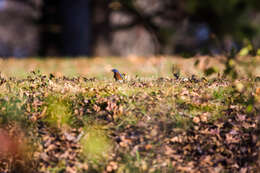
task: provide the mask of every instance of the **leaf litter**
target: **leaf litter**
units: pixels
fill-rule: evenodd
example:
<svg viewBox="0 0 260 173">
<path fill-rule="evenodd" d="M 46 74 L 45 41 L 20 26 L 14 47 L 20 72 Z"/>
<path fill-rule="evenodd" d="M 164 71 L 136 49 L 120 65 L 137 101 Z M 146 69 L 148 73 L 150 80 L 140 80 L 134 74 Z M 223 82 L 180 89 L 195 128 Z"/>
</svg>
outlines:
<svg viewBox="0 0 260 173">
<path fill-rule="evenodd" d="M 10 138 L 19 140 L 22 134 L 31 150 L 21 149 L 17 156 L 1 151 L 0 155 L 10 154 L 8 158 L 16 158 L 9 160 L 4 157 L 0 157 L 1 172 L 12 172 L 18 170 L 22 167 L 24 171 L 34 172 L 159 172 L 257 172 L 259 165 L 259 94 L 256 84 L 250 80 L 242 79 L 238 84 L 229 79 L 217 78 L 207 80 L 194 76 L 186 80 L 182 78 L 161 78 L 149 80 L 142 80 L 134 77 L 123 83 L 108 81 L 101 81 L 91 78 L 57 76 L 53 75 L 47 76 L 38 72 L 34 72 L 25 78 L 20 79 L 10 78 L 1 78 L 1 93 L 0 97 L 1 111 L 1 129 L 0 138 L 7 141 L 6 148 L 11 146 Z M 23 153 L 34 155 L 22 162 Z M 13 129 L 20 129 L 17 135 L 12 134 Z M 66 118 L 62 122 L 60 118 Z"/>
</svg>

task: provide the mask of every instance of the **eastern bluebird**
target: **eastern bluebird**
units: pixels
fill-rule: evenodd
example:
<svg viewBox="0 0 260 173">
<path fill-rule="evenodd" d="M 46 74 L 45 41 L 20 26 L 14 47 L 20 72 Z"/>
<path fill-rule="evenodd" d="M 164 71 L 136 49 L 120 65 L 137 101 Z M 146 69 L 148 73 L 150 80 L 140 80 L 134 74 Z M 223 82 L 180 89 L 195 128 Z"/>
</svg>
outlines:
<svg viewBox="0 0 260 173">
<path fill-rule="evenodd" d="M 112 69 L 112 71 L 114 74 L 114 79 L 117 81 L 123 81 L 123 77 L 121 73 L 116 69 Z"/>
</svg>

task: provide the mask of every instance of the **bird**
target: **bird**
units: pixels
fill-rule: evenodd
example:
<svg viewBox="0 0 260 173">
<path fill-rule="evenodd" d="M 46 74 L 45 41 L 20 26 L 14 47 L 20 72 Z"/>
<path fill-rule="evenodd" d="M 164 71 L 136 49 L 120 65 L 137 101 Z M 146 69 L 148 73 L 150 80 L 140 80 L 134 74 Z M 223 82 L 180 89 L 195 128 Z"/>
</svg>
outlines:
<svg viewBox="0 0 260 173">
<path fill-rule="evenodd" d="M 117 81 L 123 81 L 124 79 L 122 74 L 116 69 L 114 69 L 110 70 L 114 73 L 114 79 Z"/>
</svg>

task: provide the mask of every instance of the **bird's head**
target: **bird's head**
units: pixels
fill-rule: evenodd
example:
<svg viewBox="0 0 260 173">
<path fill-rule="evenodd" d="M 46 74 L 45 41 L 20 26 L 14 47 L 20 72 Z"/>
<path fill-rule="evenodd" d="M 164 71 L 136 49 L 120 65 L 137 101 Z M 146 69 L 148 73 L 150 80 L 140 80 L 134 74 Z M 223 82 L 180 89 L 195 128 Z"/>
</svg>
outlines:
<svg viewBox="0 0 260 173">
<path fill-rule="evenodd" d="M 111 71 L 115 73 L 120 72 L 116 69 L 112 69 Z"/>
</svg>

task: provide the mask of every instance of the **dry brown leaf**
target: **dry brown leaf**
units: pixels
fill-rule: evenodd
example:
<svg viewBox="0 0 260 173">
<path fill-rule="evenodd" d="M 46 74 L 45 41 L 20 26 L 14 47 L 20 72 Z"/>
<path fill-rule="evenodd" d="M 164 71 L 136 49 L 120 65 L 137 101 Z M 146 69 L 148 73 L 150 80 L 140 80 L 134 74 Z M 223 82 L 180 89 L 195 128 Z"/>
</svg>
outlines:
<svg viewBox="0 0 260 173">
<path fill-rule="evenodd" d="M 196 116 L 196 117 L 193 118 L 193 122 L 197 124 L 200 123 L 200 118 Z"/>
</svg>

